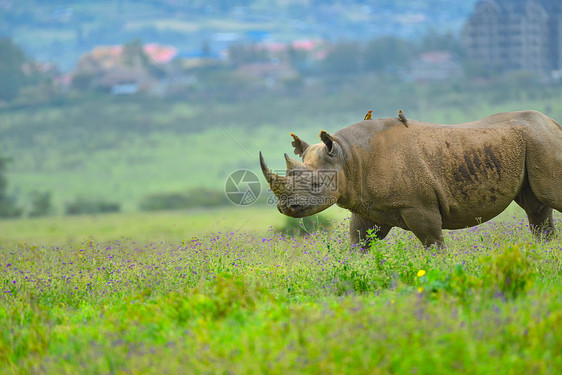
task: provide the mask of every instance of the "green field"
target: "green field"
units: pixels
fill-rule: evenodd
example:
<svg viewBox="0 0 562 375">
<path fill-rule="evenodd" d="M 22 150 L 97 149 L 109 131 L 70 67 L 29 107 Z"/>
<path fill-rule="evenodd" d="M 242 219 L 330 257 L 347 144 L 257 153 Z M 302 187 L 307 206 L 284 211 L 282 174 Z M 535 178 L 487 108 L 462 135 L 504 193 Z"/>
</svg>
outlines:
<svg viewBox="0 0 562 375">
<path fill-rule="evenodd" d="M 347 220 L 338 220 L 331 231 L 310 234 L 302 238 L 287 237 L 267 228 L 281 217 L 274 208 L 143 214 L 119 214 L 107 216 L 3 221 L 0 245 L 0 374 L 199 373 L 269 373 L 274 374 L 301 373 L 336 374 L 348 373 L 489 374 L 554 374 L 562 372 L 562 242 L 559 237 L 549 242 L 536 241 L 529 232 L 522 211 L 513 206 L 495 220 L 471 229 L 445 232 L 446 250 L 424 250 L 410 232 L 394 229 L 385 240 L 376 242 L 366 255 L 349 247 Z M 557 230 L 562 230 L 561 214 L 555 214 Z"/>
<path fill-rule="evenodd" d="M 0 242 L 10 246 L 23 245 L 36 246 L 58 244 L 75 245 L 87 240 L 108 241 L 123 238 L 139 241 L 157 240 L 172 241 L 182 241 L 214 233 L 223 233 L 240 232 L 262 234 L 273 229 L 281 228 L 287 218 L 279 213 L 275 207 L 265 206 L 253 206 L 212 209 L 202 209 L 152 212 L 142 213 L 118 213 L 112 214 L 47 217 L 0 221 Z M 347 211 L 333 206 L 322 214 L 333 220 L 342 220 L 350 215 Z"/>
<path fill-rule="evenodd" d="M 410 8 L 405 18 L 423 10 L 438 28 L 422 41 L 382 40 L 344 48 L 346 41 L 336 41 L 322 24 L 337 25 L 338 35 L 352 36 L 377 28 L 387 13 L 373 14 L 367 2 L 340 2 L 334 6 L 294 1 L 200 1 L 27 2 L 0 1 L 9 13 L 0 14 L 0 34 L 9 35 L 38 61 L 60 60 L 63 72 L 72 69 L 80 54 L 100 45 L 164 42 L 183 52 L 214 50 L 222 34 L 270 31 L 277 42 L 313 37 L 329 40 L 336 53 L 322 62 L 287 53 L 296 78 L 244 77 L 237 73 L 239 65 L 264 59 L 258 55 L 188 70 L 173 65 L 146 68 L 160 82 L 163 96 L 152 96 L 143 90 L 131 96 L 115 96 L 89 86 L 87 75 L 67 89 L 53 85 L 51 73 L 28 75 L 17 97 L 0 103 L 0 374 L 356 374 L 562 374 L 562 213 L 554 212 L 557 236 L 547 241 L 532 237 L 523 211 L 514 203 L 495 219 L 472 228 L 444 232 L 445 249 L 424 248 L 411 232 L 395 228 L 384 240 L 374 240 L 367 250 L 349 242 L 349 212 L 334 206 L 321 214 L 332 222 L 329 228 L 317 229 L 298 220 L 291 221 L 266 202 L 270 196 L 258 166 L 258 151 L 262 151 L 271 169 L 284 170 L 283 152 L 293 156 L 290 131 L 312 144 L 321 130 L 332 132 L 359 121 L 369 109 L 375 118 L 394 117 L 401 108 L 409 119 L 440 123 L 462 123 L 503 111 L 538 110 L 562 123 L 562 85 L 523 72 L 493 73 L 465 64 L 462 76 L 440 83 L 410 83 L 403 74 L 421 51 L 451 49 L 466 61 L 456 39 L 436 34 L 447 24 L 455 25 L 474 0 L 443 13 L 426 10 L 438 2 L 377 1 L 376 9 L 392 3 L 392 9 Z M 242 208 L 221 200 L 228 176 L 240 169 L 250 169 L 260 176 L 263 194 L 257 203 Z M 71 215 L 68 204 L 74 202 L 105 203 L 119 212 Z M 163 211 L 163 205 L 140 206 L 153 196 L 177 199 Z M 35 215 L 36 197 L 49 197 L 52 208 Z M 301 236 L 286 230 L 301 222 Z M 174 205 L 187 196 L 192 202 L 184 206 Z M 7 219 L 21 208 L 22 216 Z M 276 56 L 282 69 L 286 58 Z M 386 43 L 387 53 L 378 52 Z"/>
<path fill-rule="evenodd" d="M 479 94 L 476 88 L 463 93 L 453 86 L 420 86 L 390 83 L 382 79 L 352 79 L 336 93 L 323 93 L 322 88 L 309 88 L 294 97 L 266 93 L 251 100 L 208 104 L 197 96 L 172 99 L 142 98 L 115 98 L 103 96 L 68 98 L 59 103 L 28 107 L 0 109 L 0 156 L 12 158 L 8 173 L 8 189 L 24 207 L 29 208 L 31 191 L 50 191 L 57 214 L 63 213 L 65 203 L 78 198 L 96 198 L 119 202 L 125 212 L 138 211 L 140 199 L 149 194 L 179 191 L 202 187 L 222 192 L 228 175 L 241 168 L 248 168 L 259 174 L 258 151 L 263 151 L 269 165 L 275 169 L 284 169 L 283 152 L 292 155 L 290 131 L 311 143 L 316 142 L 321 129 L 333 132 L 362 119 L 368 109 L 374 109 L 375 117 L 395 116 L 400 107 L 409 118 L 431 122 L 454 123 L 475 120 L 497 112 L 528 109 L 540 110 L 558 120 L 562 120 L 562 89 L 557 87 L 499 90 L 503 96 L 489 88 L 485 94 Z"/>
</svg>

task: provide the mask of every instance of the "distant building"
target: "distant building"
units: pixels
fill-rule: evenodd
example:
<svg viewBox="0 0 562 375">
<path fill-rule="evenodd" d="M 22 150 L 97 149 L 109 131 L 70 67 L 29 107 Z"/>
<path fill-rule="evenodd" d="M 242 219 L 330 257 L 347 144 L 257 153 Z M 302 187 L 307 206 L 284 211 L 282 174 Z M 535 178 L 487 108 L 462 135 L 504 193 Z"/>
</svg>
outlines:
<svg viewBox="0 0 562 375">
<path fill-rule="evenodd" d="M 468 20 L 465 26 L 464 35 L 468 56 L 472 60 L 482 63 L 486 67 L 502 71 L 517 70 L 525 70 L 544 75 L 562 69 L 562 1 L 558 0 L 484 0 L 477 3 L 473 13 Z"/>
<path fill-rule="evenodd" d="M 122 45 L 113 45 L 111 46 L 97 46 L 91 51 L 82 55 L 78 61 L 77 69 L 94 72 L 126 67 L 123 54 L 124 49 Z M 148 58 L 150 62 L 155 62 L 159 64 L 165 64 L 170 62 L 177 54 L 177 48 L 170 46 L 165 46 L 152 43 L 143 45 L 142 49 L 144 53 Z"/>
<path fill-rule="evenodd" d="M 185 51 L 178 53 L 175 58 L 175 62 L 176 66 L 181 67 L 182 71 L 187 71 L 200 68 L 209 67 L 215 67 L 220 65 L 222 61 L 222 58 L 220 54 L 209 51 L 201 50 L 194 50 L 190 51 Z"/>
<path fill-rule="evenodd" d="M 153 86 L 156 82 L 149 69 L 149 65 L 154 64 L 167 64 L 172 61 L 177 54 L 177 51 L 175 47 L 155 44 L 147 44 L 142 46 L 142 53 L 145 55 L 146 63 L 143 63 L 143 56 L 137 55 L 131 56 L 129 63 L 124 55 L 124 47 L 120 45 L 106 46 L 99 46 L 81 56 L 74 72 L 74 76 L 87 75 L 91 78 L 90 88 L 106 90 L 116 95 L 123 95 L 136 93 L 137 91 L 147 89 Z"/>
<path fill-rule="evenodd" d="M 298 72 L 288 64 L 284 63 L 277 63 L 265 62 L 261 63 L 256 63 L 246 64 L 238 68 L 236 72 L 239 76 L 252 79 L 264 79 L 269 84 L 273 84 L 278 81 L 284 81 L 294 79 L 298 77 Z"/>
</svg>

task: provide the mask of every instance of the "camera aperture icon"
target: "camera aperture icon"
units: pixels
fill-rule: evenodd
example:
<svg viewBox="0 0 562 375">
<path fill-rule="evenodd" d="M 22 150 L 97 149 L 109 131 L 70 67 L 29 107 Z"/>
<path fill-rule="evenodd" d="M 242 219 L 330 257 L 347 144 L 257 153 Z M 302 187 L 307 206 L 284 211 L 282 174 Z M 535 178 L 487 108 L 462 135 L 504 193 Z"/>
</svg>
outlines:
<svg viewBox="0 0 562 375">
<path fill-rule="evenodd" d="M 245 169 L 241 169 L 230 174 L 227 179 L 225 185 L 225 193 L 228 199 L 234 204 L 240 206 L 246 206 L 255 203 L 261 194 L 261 184 L 256 174 L 249 170 Z"/>
</svg>

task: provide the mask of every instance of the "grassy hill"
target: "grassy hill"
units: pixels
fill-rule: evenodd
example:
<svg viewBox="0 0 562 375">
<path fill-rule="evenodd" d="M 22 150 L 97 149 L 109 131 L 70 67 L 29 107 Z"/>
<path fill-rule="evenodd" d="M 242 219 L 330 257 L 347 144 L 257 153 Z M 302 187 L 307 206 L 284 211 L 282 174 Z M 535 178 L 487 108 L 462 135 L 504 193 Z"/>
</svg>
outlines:
<svg viewBox="0 0 562 375">
<path fill-rule="evenodd" d="M 307 89 L 293 96 L 264 91 L 256 96 L 228 101 L 206 101 L 201 97 L 166 99 L 137 97 L 121 98 L 106 96 L 70 97 L 59 102 L 31 107 L 23 106 L 0 109 L 0 144 L 1 156 L 13 158 L 8 175 L 10 192 L 28 206 L 31 191 L 50 191 L 57 211 L 61 212 L 64 203 L 79 197 L 94 197 L 121 202 L 124 211 L 136 211 L 141 197 L 152 193 L 178 191 L 201 187 L 222 191 L 228 175 L 238 169 L 247 168 L 259 173 L 257 153 L 262 150 L 272 168 L 284 168 L 283 152 L 291 154 L 290 131 L 311 142 L 316 142 L 320 130 L 334 131 L 360 120 L 368 109 L 374 109 L 375 117 L 395 116 L 399 107 L 411 118 L 432 122 L 451 123 L 470 121 L 501 111 L 532 109 L 541 111 L 558 120 L 562 119 L 562 88 L 553 87 L 509 89 L 489 87 L 482 91 L 466 88 L 461 91 L 453 86 L 415 86 L 367 79 L 361 82 L 359 77 L 331 92 L 326 87 Z"/>
</svg>

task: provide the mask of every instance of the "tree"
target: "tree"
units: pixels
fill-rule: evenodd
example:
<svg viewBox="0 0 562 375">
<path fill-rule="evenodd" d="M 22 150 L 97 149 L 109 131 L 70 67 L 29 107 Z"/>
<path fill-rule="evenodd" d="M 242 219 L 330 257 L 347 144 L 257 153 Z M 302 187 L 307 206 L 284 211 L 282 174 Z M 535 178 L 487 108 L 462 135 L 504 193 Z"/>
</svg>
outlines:
<svg viewBox="0 0 562 375">
<path fill-rule="evenodd" d="M 360 73 L 362 64 L 363 55 L 360 44 L 356 42 L 345 41 L 335 44 L 324 60 L 324 68 L 327 73 L 340 74 L 353 74 Z"/>
<path fill-rule="evenodd" d="M 384 37 L 371 40 L 367 46 L 365 54 L 365 68 L 368 70 L 382 70 L 387 69 L 390 67 L 401 67 L 407 64 L 415 54 L 414 48 L 410 42 L 394 37 Z"/>
<path fill-rule="evenodd" d="M 13 198 L 7 195 L 7 179 L 5 175 L 7 166 L 10 160 L 6 158 L 0 158 L 0 217 L 4 218 L 15 217 L 19 217 L 22 213 L 22 209 L 16 206 Z"/>
<path fill-rule="evenodd" d="M 123 49 L 122 58 L 125 65 L 133 67 L 137 69 L 142 69 L 147 68 L 150 64 L 149 58 L 144 51 L 142 43 L 139 38 L 132 41 L 123 45 Z"/>
<path fill-rule="evenodd" d="M 458 56 L 465 56 L 465 51 L 461 42 L 455 35 L 450 32 L 447 32 L 443 34 L 431 28 L 424 37 L 421 44 L 421 51 L 430 51 L 439 50 L 448 51 L 452 52 Z"/>
<path fill-rule="evenodd" d="M 266 51 L 254 45 L 250 45 L 239 43 L 234 43 L 229 47 L 228 52 L 229 58 L 231 62 L 234 66 L 239 66 L 250 63 L 263 62 L 268 61 L 268 55 Z"/>
<path fill-rule="evenodd" d="M 31 198 L 32 208 L 28 215 L 31 217 L 36 217 L 49 215 L 52 211 L 51 194 L 50 192 L 45 192 L 33 191 L 31 194 Z"/>
<path fill-rule="evenodd" d="M 72 87 L 80 91 L 85 91 L 91 89 L 94 78 L 94 74 L 87 72 L 81 72 L 79 71 L 72 76 L 72 80 L 71 83 Z"/>
<path fill-rule="evenodd" d="M 22 68 L 23 65 L 26 60 L 24 52 L 8 38 L 0 38 L 0 100 L 8 101 L 17 97 L 21 88 L 24 84 L 25 78 Z"/>
<path fill-rule="evenodd" d="M 297 49 L 291 46 L 289 46 L 287 50 L 287 55 L 289 62 L 291 66 L 300 71 L 304 70 L 307 61 L 308 55 L 307 51 Z"/>
<path fill-rule="evenodd" d="M 0 199 L 4 196 L 7 188 L 7 180 L 5 175 L 5 171 L 8 163 L 9 163 L 10 159 L 0 157 Z"/>
<path fill-rule="evenodd" d="M 211 55 L 211 49 L 208 41 L 203 41 L 201 47 L 201 53 L 204 58 L 209 58 Z"/>
</svg>

